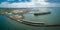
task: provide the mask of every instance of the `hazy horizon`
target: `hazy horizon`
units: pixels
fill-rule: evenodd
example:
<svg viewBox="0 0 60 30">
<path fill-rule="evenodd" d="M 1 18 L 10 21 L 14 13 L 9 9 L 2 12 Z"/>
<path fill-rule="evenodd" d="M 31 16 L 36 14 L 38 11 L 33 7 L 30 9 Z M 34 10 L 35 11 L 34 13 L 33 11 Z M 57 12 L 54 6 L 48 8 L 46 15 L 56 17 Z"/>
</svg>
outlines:
<svg viewBox="0 0 60 30">
<path fill-rule="evenodd" d="M 60 7 L 60 0 L 0 0 L 0 7 L 3 8 L 26 8 L 39 7 Z"/>
</svg>

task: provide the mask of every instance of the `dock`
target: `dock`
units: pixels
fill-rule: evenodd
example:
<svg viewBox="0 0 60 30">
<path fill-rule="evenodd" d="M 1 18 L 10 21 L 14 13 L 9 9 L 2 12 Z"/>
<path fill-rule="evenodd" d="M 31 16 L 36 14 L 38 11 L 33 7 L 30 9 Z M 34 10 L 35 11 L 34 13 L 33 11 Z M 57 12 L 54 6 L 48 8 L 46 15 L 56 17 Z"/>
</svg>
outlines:
<svg viewBox="0 0 60 30">
<path fill-rule="evenodd" d="M 4 13 L 5 16 L 11 19 L 20 23 L 25 24 L 31 26 L 44 26 L 46 24 L 42 22 L 38 22 L 26 21 L 22 20 L 24 19 L 20 20 L 16 19 L 9 16 L 5 14 Z"/>
<path fill-rule="evenodd" d="M 20 20 L 12 18 L 5 14 L 4 13 L 5 16 L 13 20 L 26 25 L 30 26 L 41 27 L 60 27 L 60 23 L 59 25 L 47 25 L 43 22 L 38 22 L 28 21 L 24 21 L 24 19 Z"/>
<path fill-rule="evenodd" d="M 42 15 L 51 14 L 51 12 L 42 12 L 40 13 L 39 11 L 38 13 L 34 13 L 34 15 Z"/>
<path fill-rule="evenodd" d="M 44 22 L 39 22 L 27 21 L 24 20 L 24 16 L 21 16 L 23 15 L 17 12 L 18 16 L 13 16 L 13 14 L 11 13 L 7 14 L 6 12 L 3 14 L 1 14 L 11 19 L 12 20 L 13 20 L 26 25 L 38 27 L 59 27 L 60 25 L 60 24 L 56 25 L 46 25 L 46 23 Z M 42 13 L 45 14 L 51 13 L 49 12 L 47 13 Z"/>
</svg>

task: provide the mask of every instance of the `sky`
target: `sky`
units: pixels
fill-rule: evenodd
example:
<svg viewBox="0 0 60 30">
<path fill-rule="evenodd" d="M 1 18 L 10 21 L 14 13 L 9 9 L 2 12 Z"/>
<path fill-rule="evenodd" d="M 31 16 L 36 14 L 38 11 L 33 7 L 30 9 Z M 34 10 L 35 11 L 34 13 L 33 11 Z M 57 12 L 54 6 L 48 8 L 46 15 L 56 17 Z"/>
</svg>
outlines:
<svg viewBox="0 0 60 30">
<path fill-rule="evenodd" d="M 0 7 L 5 8 L 22 8 L 35 7 L 60 7 L 60 0 L 0 0 Z"/>
</svg>

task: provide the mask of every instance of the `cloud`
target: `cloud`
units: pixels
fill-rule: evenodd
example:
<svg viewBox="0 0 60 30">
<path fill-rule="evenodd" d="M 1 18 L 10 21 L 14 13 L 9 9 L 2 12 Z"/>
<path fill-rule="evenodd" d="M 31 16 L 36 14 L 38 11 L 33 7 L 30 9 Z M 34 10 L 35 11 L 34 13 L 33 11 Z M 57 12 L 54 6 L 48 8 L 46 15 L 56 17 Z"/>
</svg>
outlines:
<svg viewBox="0 0 60 30">
<path fill-rule="evenodd" d="M 6 5 L 10 4 L 8 2 L 4 2 L 0 4 L 0 7 L 9 7 Z"/>
<path fill-rule="evenodd" d="M 21 8 L 26 7 L 24 8 L 29 7 L 35 7 L 35 4 L 33 3 L 11 3 L 13 4 L 8 4 L 9 7 L 14 7 Z"/>
<path fill-rule="evenodd" d="M 2 2 L 0 5 L 0 7 L 11 8 L 25 8 L 30 7 L 28 8 L 35 7 L 60 7 L 60 4 L 58 3 L 53 3 L 45 2 L 45 0 L 35 0 L 37 1 L 33 0 L 32 1 L 32 2 L 21 3 L 21 2 L 16 3 L 16 2 L 10 4 L 9 2 Z"/>
<path fill-rule="evenodd" d="M 4 7 L 13 8 L 21 8 L 25 7 L 23 8 L 30 7 L 35 7 L 35 4 L 33 3 L 20 3 L 22 2 L 15 3 L 17 2 L 10 4 L 8 3 L 10 2 L 4 2 L 0 4 L 0 7 Z"/>
</svg>

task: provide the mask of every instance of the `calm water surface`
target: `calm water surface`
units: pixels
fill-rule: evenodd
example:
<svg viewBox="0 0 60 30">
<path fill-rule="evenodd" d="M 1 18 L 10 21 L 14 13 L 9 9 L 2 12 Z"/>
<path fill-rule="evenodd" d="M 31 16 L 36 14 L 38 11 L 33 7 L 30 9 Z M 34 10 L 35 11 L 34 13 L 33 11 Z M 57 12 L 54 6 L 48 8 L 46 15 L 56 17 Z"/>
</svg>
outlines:
<svg viewBox="0 0 60 30">
<path fill-rule="evenodd" d="M 12 20 L 6 17 L 7 16 L 0 15 L 0 29 L 3 30 L 59 30 L 60 28 L 60 27 L 35 27 L 22 24 Z M 44 22 L 49 25 L 58 24 L 60 24 L 60 8 L 54 8 L 56 7 L 52 8 L 40 8 L 40 10 L 47 10 L 51 11 L 51 14 L 44 15 L 36 16 L 32 15 L 34 14 L 23 14 L 23 16 L 24 16 L 26 21 L 30 21 L 39 22 Z"/>
</svg>

